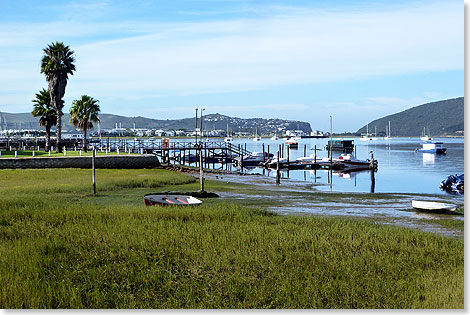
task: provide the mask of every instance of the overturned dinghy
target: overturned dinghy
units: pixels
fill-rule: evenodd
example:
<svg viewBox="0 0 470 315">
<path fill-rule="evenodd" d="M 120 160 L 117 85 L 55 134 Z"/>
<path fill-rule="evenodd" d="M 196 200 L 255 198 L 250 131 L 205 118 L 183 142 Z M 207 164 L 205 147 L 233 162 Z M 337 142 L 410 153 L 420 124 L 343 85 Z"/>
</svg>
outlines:
<svg viewBox="0 0 470 315">
<path fill-rule="evenodd" d="M 442 211 L 446 212 L 447 211 L 455 211 L 458 205 L 445 203 L 438 202 L 426 201 L 412 200 L 412 207 L 418 210 L 431 211 L 435 211 L 437 212 Z"/>
<path fill-rule="evenodd" d="M 202 204 L 202 201 L 192 196 L 182 195 L 155 194 L 148 194 L 143 197 L 146 206 L 161 205 L 178 205 L 185 206 L 194 205 L 198 205 Z"/>
</svg>

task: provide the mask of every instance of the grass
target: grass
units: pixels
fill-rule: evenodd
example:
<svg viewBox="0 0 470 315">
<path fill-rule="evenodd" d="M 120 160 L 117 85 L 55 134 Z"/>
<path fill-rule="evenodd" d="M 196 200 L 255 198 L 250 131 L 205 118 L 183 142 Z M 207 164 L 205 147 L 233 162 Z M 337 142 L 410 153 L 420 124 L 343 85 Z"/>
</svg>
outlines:
<svg viewBox="0 0 470 315">
<path fill-rule="evenodd" d="M 51 152 L 51 157 L 74 156 L 80 156 L 80 152 L 78 149 L 77 151 L 71 150 L 67 150 L 66 155 L 62 153 Z M 17 150 L 17 158 L 33 157 L 33 150 Z M 10 151 L 1 151 L 1 155 L 0 158 L 15 158 L 15 151 Z M 35 157 L 49 157 L 49 152 L 41 151 L 34 151 Z M 108 154 L 104 151 L 96 151 L 96 155 L 102 156 L 107 155 L 117 155 L 117 152 L 108 152 Z M 82 152 L 82 156 L 92 156 L 92 152 L 91 150 L 87 152 Z M 130 153 L 123 152 L 121 150 L 120 155 L 127 155 Z"/>
<path fill-rule="evenodd" d="M 199 207 L 143 207 L 142 197 L 143 193 L 170 190 L 186 191 L 197 190 L 198 182 L 190 176 L 165 170 L 97 170 L 98 196 L 90 195 L 90 170 L 66 169 L 44 170 L 0 170 L 0 238 L 0 283 L 0 308 L 379 308 L 464 308 L 464 256 L 463 241 L 409 229 L 373 224 L 360 220 L 319 217 L 279 216 L 259 208 L 250 208 L 218 198 L 204 200 L 204 205 Z M 233 184 L 208 181 L 207 186 L 211 191 L 228 190 Z"/>
</svg>

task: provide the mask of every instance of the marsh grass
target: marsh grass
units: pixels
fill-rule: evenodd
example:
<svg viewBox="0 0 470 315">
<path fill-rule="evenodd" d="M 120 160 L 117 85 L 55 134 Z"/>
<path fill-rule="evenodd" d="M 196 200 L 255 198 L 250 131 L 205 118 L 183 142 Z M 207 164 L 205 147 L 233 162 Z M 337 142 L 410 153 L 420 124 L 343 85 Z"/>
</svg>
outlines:
<svg viewBox="0 0 470 315">
<path fill-rule="evenodd" d="M 198 185 L 193 177 L 163 170 L 99 170 L 101 190 L 97 197 L 89 193 L 90 170 L 49 170 L 44 174 L 36 170 L 1 171 L 0 192 L 3 196 L 0 201 L 0 303 L 2 308 L 464 308 L 464 241 L 398 227 L 378 225 L 359 220 L 318 217 L 279 216 L 265 210 L 249 208 L 216 198 L 206 200 L 201 207 L 143 207 L 142 193 L 151 190 L 194 190 Z M 212 188 L 224 185 L 213 183 Z"/>
</svg>

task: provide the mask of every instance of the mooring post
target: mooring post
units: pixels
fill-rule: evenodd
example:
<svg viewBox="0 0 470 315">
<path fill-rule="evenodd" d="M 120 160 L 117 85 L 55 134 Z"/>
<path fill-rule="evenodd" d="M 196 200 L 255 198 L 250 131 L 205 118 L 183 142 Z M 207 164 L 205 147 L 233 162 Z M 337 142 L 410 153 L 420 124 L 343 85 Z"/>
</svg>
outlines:
<svg viewBox="0 0 470 315">
<path fill-rule="evenodd" d="M 202 156 L 202 146 L 200 146 L 199 160 L 200 176 L 200 191 L 203 192 L 204 192 L 204 182 L 203 173 Z"/>
<path fill-rule="evenodd" d="M 281 157 L 284 157 L 284 144 L 282 144 L 281 147 L 282 148 L 281 151 Z"/>
<path fill-rule="evenodd" d="M 373 169 L 370 170 L 371 176 L 371 191 L 369 192 L 374 193 L 375 191 L 375 170 Z"/>
<path fill-rule="evenodd" d="M 263 166 L 265 163 L 265 146 L 263 142 L 262 146 L 263 158 Z"/>
<path fill-rule="evenodd" d="M 95 196 L 96 194 L 96 185 L 95 168 L 95 150 L 93 147 L 92 156 L 92 176 L 93 188 L 93 192 Z"/>
<path fill-rule="evenodd" d="M 315 144 L 314 149 L 314 162 L 316 165 L 317 160 L 316 162 L 317 154 L 317 147 Z"/>
<path fill-rule="evenodd" d="M 276 184 L 279 185 L 280 183 L 280 168 L 279 164 L 280 165 L 279 161 L 280 159 L 280 153 L 278 150 L 277 154 L 277 158 L 276 173 Z"/>
<path fill-rule="evenodd" d="M 289 147 L 286 148 L 287 162 L 287 169 L 289 166 L 290 152 Z"/>
<path fill-rule="evenodd" d="M 371 156 L 370 158 L 370 162 L 369 169 L 374 170 L 374 160 L 373 151 L 370 151 Z"/>
</svg>

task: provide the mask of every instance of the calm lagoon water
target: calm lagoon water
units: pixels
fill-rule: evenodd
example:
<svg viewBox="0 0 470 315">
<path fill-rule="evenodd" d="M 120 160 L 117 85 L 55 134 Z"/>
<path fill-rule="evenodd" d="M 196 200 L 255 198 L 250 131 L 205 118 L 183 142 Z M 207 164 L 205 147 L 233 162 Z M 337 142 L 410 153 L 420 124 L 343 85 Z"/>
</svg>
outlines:
<svg viewBox="0 0 470 315">
<path fill-rule="evenodd" d="M 441 155 L 417 152 L 423 141 L 418 138 L 394 138 L 390 140 L 361 141 L 357 138 L 349 138 L 354 140 L 357 152 L 357 158 L 362 159 L 370 158 L 370 151 L 374 153 L 374 157 L 378 162 L 378 169 L 375 173 L 375 192 L 388 193 L 410 193 L 447 194 L 439 189 L 440 182 L 450 174 L 460 174 L 464 172 L 464 138 L 434 138 L 434 141 L 442 141 L 447 149 L 447 154 Z M 282 178 L 320 184 L 317 189 L 328 191 L 345 192 L 371 192 L 371 173 L 367 171 L 343 174 L 334 171 L 331 177 L 328 171 L 319 170 L 315 171 L 293 170 L 282 172 Z M 304 149 L 307 156 L 314 152 L 315 144 L 319 150 L 317 154 L 319 158 L 326 157 L 328 153 L 323 149 L 329 139 L 298 139 L 299 148 L 290 150 L 290 160 L 304 155 Z M 264 142 L 266 152 L 269 144 L 270 153 L 276 153 L 280 145 L 285 141 L 281 139 L 277 140 L 263 139 L 257 143 L 251 139 L 240 139 L 234 138 L 232 144 L 237 145 L 246 143 L 247 150 L 254 152 L 261 151 Z M 252 168 L 243 170 L 248 173 L 257 173 L 275 177 L 275 171 L 267 171 L 260 168 Z M 455 196 L 460 199 L 464 196 Z"/>
</svg>

